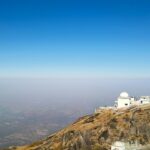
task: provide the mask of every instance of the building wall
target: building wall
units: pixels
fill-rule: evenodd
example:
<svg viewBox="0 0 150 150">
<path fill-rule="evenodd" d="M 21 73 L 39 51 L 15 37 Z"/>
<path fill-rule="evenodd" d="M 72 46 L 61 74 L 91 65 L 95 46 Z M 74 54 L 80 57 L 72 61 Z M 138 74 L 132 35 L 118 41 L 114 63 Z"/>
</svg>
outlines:
<svg viewBox="0 0 150 150">
<path fill-rule="evenodd" d="M 111 150 L 125 150 L 125 143 L 120 141 L 116 141 L 111 147 Z"/>
<path fill-rule="evenodd" d="M 142 96 L 139 101 L 140 101 L 140 104 L 146 104 L 150 103 L 150 97 L 148 96 Z"/>
<path fill-rule="evenodd" d="M 118 98 L 118 106 L 117 107 L 119 108 L 128 107 L 132 104 L 130 104 L 130 99 L 128 99 Z"/>
<path fill-rule="evenodd" d="M 119 141 L 115 142 L 111 147 L 111 150 L 141 150 L 148 149 L 146 150 L 150 149 L 150 145 L 145 145 L 143 146 L 136 142 L 137 143 L 131 144 Z"/>
<path fill-rule="evenodd" d="M 113 146 L 112 145 L 111 150 L 125 150 L 125 147 L 121 147 Z"/>
</svg>

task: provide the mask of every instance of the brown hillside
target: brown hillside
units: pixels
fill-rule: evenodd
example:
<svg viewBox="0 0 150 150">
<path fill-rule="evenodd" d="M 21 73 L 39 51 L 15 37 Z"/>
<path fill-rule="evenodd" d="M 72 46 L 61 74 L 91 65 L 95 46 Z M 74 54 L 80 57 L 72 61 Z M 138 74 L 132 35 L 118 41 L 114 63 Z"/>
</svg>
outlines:
<svg viewBox="0 0 150 150">
<path fill-rule="evenodd" d="M 137 106 L 124 110 L 116 110 L 110 109 L 102 110 L 100 113 L 91 115 L 85 116 L 79 119 L 75 122 L 57 133 L 50 136 L 46 138 L 41 141 L 39 141 L 27 146 L 14 148 L 10 148 L 10 149 L 21 150 L 109 150 L 111 145 L 114 141 L 123 141 L 128 142 L 128 141 L 132 142 L 137 141 L 142 145 L 145 145 L 150 143 L 150 105 L 144 105 L 142 106 Z"/>
</svg>

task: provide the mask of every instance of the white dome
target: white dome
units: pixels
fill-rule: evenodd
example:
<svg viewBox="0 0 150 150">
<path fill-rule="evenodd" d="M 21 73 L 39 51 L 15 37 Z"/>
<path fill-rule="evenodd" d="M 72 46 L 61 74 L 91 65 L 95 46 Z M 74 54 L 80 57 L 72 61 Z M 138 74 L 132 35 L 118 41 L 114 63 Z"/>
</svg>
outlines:
<svg viewBox="0 0 150 150">
<path fill-rule="evenodd" d="M 126 92 L 122 92 L 120 95 L 120 97 L 124 98 L 128 98 L 129 96 L 130 95 Z"/>
</svg>

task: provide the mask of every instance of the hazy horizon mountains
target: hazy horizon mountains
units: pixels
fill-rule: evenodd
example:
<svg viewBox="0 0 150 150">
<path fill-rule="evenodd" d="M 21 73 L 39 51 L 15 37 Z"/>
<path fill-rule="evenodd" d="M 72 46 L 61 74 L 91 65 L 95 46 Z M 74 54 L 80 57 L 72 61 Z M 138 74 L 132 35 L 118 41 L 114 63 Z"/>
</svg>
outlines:
<svg viewBox="0 0 150 150">
<path fill-rule="evenodd" d="M 137 96 L 146 95 L 150 95 L 149 88 L 150 90 L 150 80 L 148 79 L 110 79 L 1 79 L 0 82 L 0 147 L 3 147 L 13 145 L 23 145 L 34 141 L 42 138 L 62 128 L 76 119 L 84 115 L 93 113 L 95 108 L 101 106 L 109 105 L 113 105 L 116 99 L 122 91 L 127 91 L 130 95 Z"/>
</svg>

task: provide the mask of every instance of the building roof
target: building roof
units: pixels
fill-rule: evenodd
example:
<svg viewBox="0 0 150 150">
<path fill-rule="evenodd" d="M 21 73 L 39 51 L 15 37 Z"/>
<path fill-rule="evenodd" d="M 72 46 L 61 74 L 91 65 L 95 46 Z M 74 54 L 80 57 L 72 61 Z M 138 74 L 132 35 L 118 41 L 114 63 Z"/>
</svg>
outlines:
<svg viewBox="0 0 150 150">
<path fill-rule="evenodd" d="M 128 98 L 129 96 L 130 95 L 126 92 L 122 92 L 120 95 L 121 98 Z"/>
</svg>

